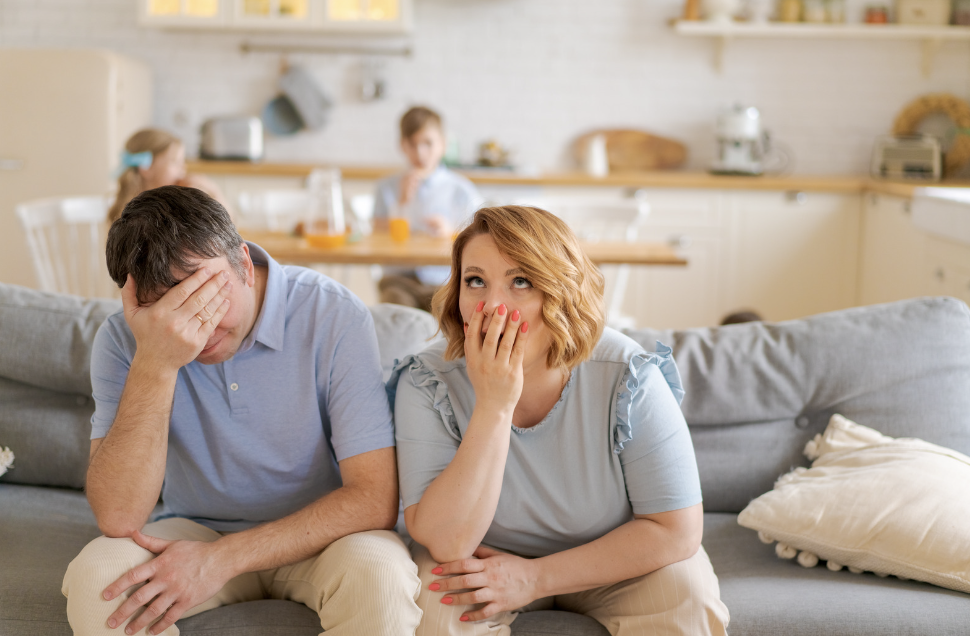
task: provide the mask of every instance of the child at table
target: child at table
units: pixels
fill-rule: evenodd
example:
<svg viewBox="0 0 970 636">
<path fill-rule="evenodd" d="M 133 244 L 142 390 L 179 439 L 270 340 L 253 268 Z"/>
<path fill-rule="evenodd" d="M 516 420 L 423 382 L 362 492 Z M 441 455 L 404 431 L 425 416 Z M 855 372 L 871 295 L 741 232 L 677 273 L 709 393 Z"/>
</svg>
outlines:
<svg viewBox="0 0 970 636">
<path fill-rule="evenodd" d="M 120 217 L 125 205 L 141 192 L 167 185 L 177 185 L 191 187 L 201 190 L 224 206 L 232 216 L 232 211 L 217 185 L 205 176 L 186 173 L 184 145 L 179 138 L 163 130 L 148 128 L 135 133 L 127 140 L 121 159 L 121 172 L 118 179 L 118 189 L 116 198 L 108 213 L 108 222 L 112 223 Z"/>
<path fill-rule="evenodd" d="M 418 106 L 408 110 L 400 120 L 401 148 L 410 165 L 406 172 L 386 178 L 378 183 L 375 197 L 374 218 L 377 225 L 384 225 L 392 216 L 402 216 L 408 219 L 412 231 L 425 233 L 439 237 L 450 237 L 459 227 L 481 204 L 482 198 L 473 184 L 466 178 L 449 170 L 440 163 L 446 150 L 441 115 L 426 107 Z M 379 283 L 381 301 L 411 306 L 429 310 L 431 297 L 450 275 L 450 268 L 443 266 L 412 269 L 398 268 L 385 268 L 385 275 Z"/>
</svg>

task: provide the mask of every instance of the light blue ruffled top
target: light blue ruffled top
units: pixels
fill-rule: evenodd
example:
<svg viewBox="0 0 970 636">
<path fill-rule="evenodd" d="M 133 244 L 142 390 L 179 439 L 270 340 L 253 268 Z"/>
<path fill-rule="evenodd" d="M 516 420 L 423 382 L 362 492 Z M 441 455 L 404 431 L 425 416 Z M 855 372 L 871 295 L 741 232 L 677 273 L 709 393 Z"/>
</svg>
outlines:
<svg viewBox="0 0 970 636">
<path fill-rule="evenodd" d="M 524 429 L 513 426 L 499 503 L 484 543 L 525 556 L 542 556 L 588 543 L 630 520 L 633 514 L 650 514 L 688 507 L 701 502 L 700 484 L 689 431 L 679 406 L 685 392 L 669 348 L 658 342 L 658 353 L 647 353 L 634 340 L 607 328 L 590 358 L 574 369 L 558 403 L 538 425 Z M 395 415 L 399 477 L 404 508 L 418 503 L 425 490 L 452 460 L 465 433 L 475 404 L 474 390 L 468 378 L 464 359 L 444 361 L 445 343 L 439 342 L 399 363 L 387 383 Z"/>
</svg>

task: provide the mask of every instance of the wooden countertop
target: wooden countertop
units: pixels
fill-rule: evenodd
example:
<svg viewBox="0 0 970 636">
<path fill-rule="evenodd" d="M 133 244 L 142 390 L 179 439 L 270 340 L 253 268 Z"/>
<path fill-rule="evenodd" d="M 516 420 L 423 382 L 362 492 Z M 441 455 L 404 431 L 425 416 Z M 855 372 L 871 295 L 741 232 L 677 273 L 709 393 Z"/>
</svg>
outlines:
<svg viewBox="0 0 970 636">
<path fill-rule="evenodd" d="M 279 233 L 242 231 L 241 236 L 258 244 L 279 262 L 298 264 L 328 263 L 333 264 L 373 264 L 407 266 L 434 265 L 451 265 L 451 240 L 422 236 L 413 236 L 405 243 L 394 243 L 387 234 L 374 233 L 354 243 L 349 243 L 336 247 L 311 247 L 305 239 Z M 678 255 L 669 245 L 653 243 L 601 242 L 581 242 L 583 249 L 595 264 L 619 264 L 685 266 L 688 261 Z"/>
<path fill-rule="evenodd" d="M 550 186 L 709 189 L 851 193 L 872 192 L 904 197 L 912 196 L 913 190 L 924 185 L 938 187 L 970 187 L 970 181 L 947 181 L 936 183 L 893 182 L 876 180 L 866 176 L 852 176 L 796 175 L 780 176 L 768 175 L 755 177 L 720 175 L 698 172 L 667 171 L 615 173 L 599 178 L 580 172 L 549 173 L 540 175 L 520 175 L 512 171 L 460 171 L 476 184 L 498 185 Z M 304 163 L 254 163 L 239 161 L 189 161 L 188 171 L 213 175 L 305 177 L 315 168 L 329 166 Z M 376 180 L 403 170 L 401 166 L 338 166 L 346 180 Z"/>
</svg>

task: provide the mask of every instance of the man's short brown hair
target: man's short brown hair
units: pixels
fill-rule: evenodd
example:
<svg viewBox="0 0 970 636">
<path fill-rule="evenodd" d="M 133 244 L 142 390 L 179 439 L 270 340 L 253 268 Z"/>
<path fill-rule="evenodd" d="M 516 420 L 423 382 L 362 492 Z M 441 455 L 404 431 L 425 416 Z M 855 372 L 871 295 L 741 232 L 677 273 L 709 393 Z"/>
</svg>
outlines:
<svg viewBox="0 0 970 636">
<path fill-rule="evenodd" d="M 409 109 L 402 117 L 400 121 L 400 131 L 402 140 L 406 140 L 419 131 L 429 125 L 433 125 L 440 131 L 442 131 L 442 120 L 439 114 L 432 109 L 422 106 L 417 106 Z"/>
<path fill-rule="evenodd" d="M 172 185 L 145 191 L 134 198 L 126 205 L 120 217 L 112 224 L 107 236 L 106 257 L 108 272 L 118 287 L 124 287 L 129 273 L 135 281 L 139 303 L 152 302 L 180 281 L 173 272 L 189 275 L 195 271 L 200 260 L 225 256 L 233 270 L 243 279 L 246 273 L 242 258 L 242 240 L 224 207 L 199 189 Z"/>
</svg>

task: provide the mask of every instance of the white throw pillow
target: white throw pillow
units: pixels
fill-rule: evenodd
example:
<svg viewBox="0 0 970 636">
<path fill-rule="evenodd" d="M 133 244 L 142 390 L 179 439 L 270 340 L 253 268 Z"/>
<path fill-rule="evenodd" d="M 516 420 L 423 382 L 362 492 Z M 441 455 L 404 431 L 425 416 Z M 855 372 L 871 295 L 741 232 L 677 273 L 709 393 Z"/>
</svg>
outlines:
<svg viewBox="0 0 970 636">
<path fill-rule="evenodd" d="M 806 444 L 805 455 L 813 461 L 812 468 L 798 468 L 778 479 L 773 490 L 752 501 L 739 515 L 738 524 L 758 531 L 763 542 L 779 541 L 775 551 L 781 558 L 797 558 L 807 568 L 827 559 L 829 569 L 838 570 L 847 565 L 852 572 L 872 571 L 879 575 L 915 579 L 970 594 L 970 458 L 958 452 L 917 439 L 888 437 L 834 414 L 825 432 Z"/>
</svg>

